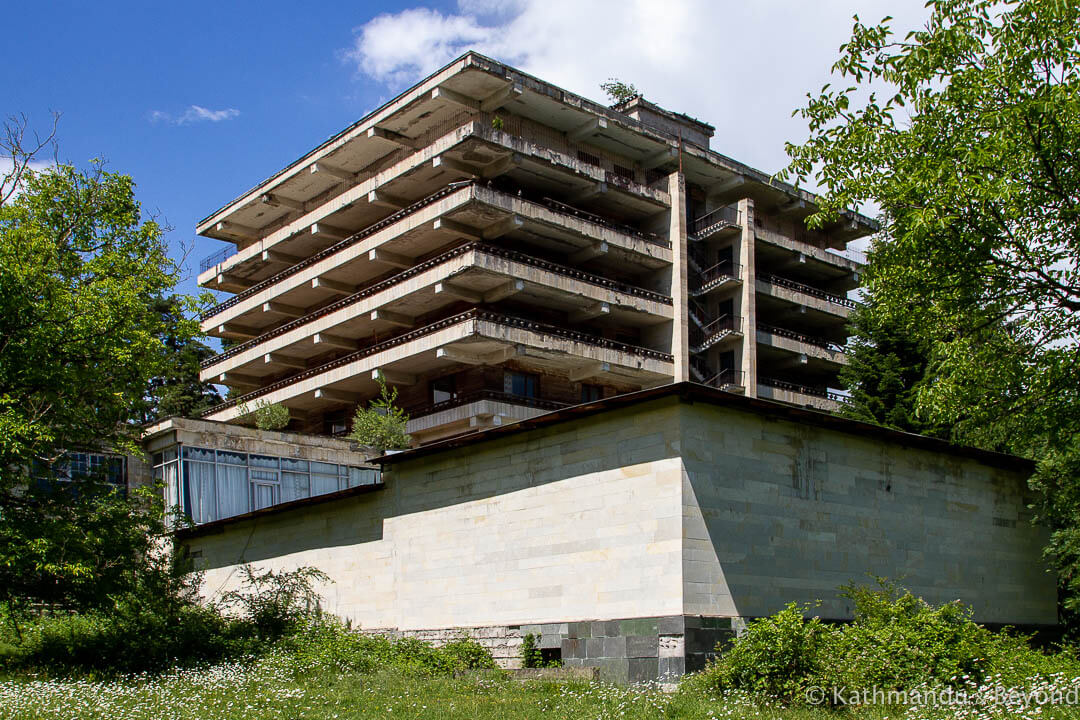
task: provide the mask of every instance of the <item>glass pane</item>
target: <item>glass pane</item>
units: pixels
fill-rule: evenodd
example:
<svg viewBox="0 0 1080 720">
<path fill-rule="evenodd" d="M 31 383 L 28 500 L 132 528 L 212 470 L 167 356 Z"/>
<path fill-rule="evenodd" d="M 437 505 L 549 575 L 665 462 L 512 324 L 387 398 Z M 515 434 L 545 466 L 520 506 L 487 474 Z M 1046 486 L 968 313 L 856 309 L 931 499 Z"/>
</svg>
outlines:
<svg viewBox="0 0 1080 720">
<path fill-rule="evenodd" d="M 378 481 L 378 475 L 379 471 L 371 468 L 349 467 L 348 486 L 351 487 L 376 484 Z"/>
<path fill-rule="evenodd" d="M 198 523 L 209 522 L 216 519 L 215 506 L 214 479 L 215 465 L 208 463 L 184 461 L 185 510 L 193 522 Z"/>
<path fill-rule="evenodd" d="M 208 462 L 214 462 L 215 458 L 215 453 L 213 450 L 187 446 L 182 447 L 182 454 L 183 458 Z"/>
<path fill-rule="evenodd" d="M 318 473 L 330 475 L 330 474 L 337 475 L 338 471 L 336 464 L 317 462 L 310 462 L 310 471 L 313 473 Z"/>
<path fill-rule="evenodd" d="M 155 453 L 152 457 L 152 463 L 155 467 L 164 463 L 164 457 L 163 453 Z"/>
<path fill-rule="evenodd" d="M 249 464 L 253 467 L 260 467 L 277 469 L 279 466 L 279 458 L 277 457 L 258 455 L 249 455 Z"/>
<path fill-rule="evenodd" d="M 224 465 L 217 468 L 217 496 L 219 517 L 223 518 L 242 514 L 249 511 L 248 477 L 248 471 L 246 467 Z"/>
<path fill-rule="evenodd" d="M 175 446 L 164 450 L 163 455 L 163 460 L 166 462 L 177 459 L 177 449 Z"/>
<path fill-rule="evenodd" d="M 247 455 L 243 453 L 239 453 L 220 450 L 217 453 L 217 462 L 236 465 L 247 465 Z"/>
<path fill-rule="evenodd" d="M 281 476 L 281 496 L 282 502 L 287 502 L 300 499 L 305 498 L 310 496 L 310 487 L 309 476 L 305 473 L 299 473 L 283 472 Z"/>
<path fill-rule="evenodd" d="M 308 472 L 308 461 L 288 458 L 281 458 L 280 461 L 282 470 L 286 470 L 304 472 Z"/>
<path fill-rule="evenodd" d="M 259 469 L 253 468 L 250 470 L 252 482 L 253 481 L 278 483 L 279 479 L 279 472 L 275 470 Z"/>
<path fill-rule="evenodd" d="M 340 481 L 337 475 L 325 475 L 313 473 L 310 477 L 311 481 L 311 495 L 314 496 L 338 491 L 340 489 Z"/>
<path fill-rule="evenodd" d="M 269 507 L 277 503 L 277 486 L 264 484 L 253 484 L 254 505 L 254 509 L 258 510 Z"/>
</svg>

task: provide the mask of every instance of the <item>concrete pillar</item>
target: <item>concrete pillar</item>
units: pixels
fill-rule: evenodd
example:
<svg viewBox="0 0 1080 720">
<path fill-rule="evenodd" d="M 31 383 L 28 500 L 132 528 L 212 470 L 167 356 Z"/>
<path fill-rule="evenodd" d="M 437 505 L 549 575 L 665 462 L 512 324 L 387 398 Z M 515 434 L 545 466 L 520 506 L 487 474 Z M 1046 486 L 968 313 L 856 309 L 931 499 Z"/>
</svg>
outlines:
<svg viewBox="0 0 1080 720">
<path fill-rule="evenodd" d="M 756 289 L 754 201 L 750 198 L 743 198 L 738 204 L 742 226 L 736 261 L 741 267 L 740 276 L 741 286 L 736 309 L 741 319 L 743 335 L 739 368 L 742 372 L 745 384 L 745 394 L 750 397 L 757 397 L 756 309 Z"/>
<path fill-rule="evenodd" d="M 673 263 L 671 281 L 671 295 L 673 300 L 674 320 L 672 327 L 671 353 L 674 357 L 674 382 L 688 381 L 690 377 L 690 359 L 688 335 L 688 259 L 686 203 L 686 188 L 685 179 L 680 171 L 669 175 L 669 189 L 671 204 L 669 231 L 669 238 L 672 248 Z"/>
</svg>

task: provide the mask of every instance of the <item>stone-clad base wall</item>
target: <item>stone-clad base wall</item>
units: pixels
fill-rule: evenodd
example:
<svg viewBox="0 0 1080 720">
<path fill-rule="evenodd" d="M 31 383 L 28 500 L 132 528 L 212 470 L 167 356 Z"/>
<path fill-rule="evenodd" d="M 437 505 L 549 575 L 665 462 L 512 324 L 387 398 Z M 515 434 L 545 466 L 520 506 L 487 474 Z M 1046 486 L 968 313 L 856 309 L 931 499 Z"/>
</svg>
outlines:
<svg viewBox="0 0 1080 720">
<path fill-rule="evenodd" d="M 440 646 L 464 636 L 473 639 L 490 652 L 499 666 L 505 669 L 522 668 L 521 646 L 525 635 L 533 633 L 541 650 L 558 650 L 565 666 L 599 668 L 600 678 L 611 682 L 630 683 L 671 679 L 703 668 L 707 660 L 716 654 L 716 646 L 732 640 L 744 625 L 742 619 L 677 615 L 673 616 L 466 628 L 411 630 L 370 630 L 369 634 L 394 638 L 411 637 Z"/>
</svg>

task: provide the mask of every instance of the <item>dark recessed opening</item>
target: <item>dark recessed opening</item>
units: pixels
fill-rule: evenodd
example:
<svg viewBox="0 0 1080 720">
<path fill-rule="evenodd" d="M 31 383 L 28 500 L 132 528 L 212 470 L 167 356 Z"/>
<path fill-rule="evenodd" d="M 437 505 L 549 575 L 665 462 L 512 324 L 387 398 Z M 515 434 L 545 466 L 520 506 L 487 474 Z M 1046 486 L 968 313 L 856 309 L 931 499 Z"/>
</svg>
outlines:
<svg viewBox="0 0 1080 720">
<path fill-rule="evenodd" d="M 562 662 L 561 653 L 561 648 L 545 648 L 540 650 L 541 655 L 541 659 L 544 665 L 547 666 L 554 664 L 558 664 Z"/>
</svg>

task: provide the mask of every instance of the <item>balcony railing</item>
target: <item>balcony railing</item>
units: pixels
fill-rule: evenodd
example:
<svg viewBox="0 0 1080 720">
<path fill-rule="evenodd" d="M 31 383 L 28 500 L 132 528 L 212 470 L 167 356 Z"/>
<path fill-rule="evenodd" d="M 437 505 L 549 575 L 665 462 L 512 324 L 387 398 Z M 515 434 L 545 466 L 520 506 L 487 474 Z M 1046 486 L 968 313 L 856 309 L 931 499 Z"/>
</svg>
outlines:
<svg viewBox="0 0 1080 720">
<path fill-rule="evenodd" d="M 474 308 L 467 311 L 435 321 L 421 328 L 406 330 L 381 341 L 370 344 L 356 351 L 316 367 L 303 370 L 206 410 L 202 416 L 207 416 L 323 373 L 464 322 L 475 320 L 490 322 L 592 345 L 665 362 L 673 362 L 673 356 L 669 353 L 620 342 L 585 333 L 524 318 Z"/>
<path fill-rule="evenodd" d="M 410 408 L 405 408 L 408 415 L 413 419 L 430 415 L 446 410 L 485 400 L 493 401 L 545 410 L 556 410 L 570 406 L 566 403 L 492 390 L 481 390 L 461 394 L 453 398 L 438 402 Z"/>
<path fill-rule="evenodd" d="M 819 347 L 830 351 L 839 352 L 843 352 L 843 346 L 826 338 L 808 335 L 784 328 L 758 323 L 757 328 L 758 331 L 794 340 Z"/>
<path fill-rule="evenodd" d="M 745 387 L 745 372 L 730 368 L 726 368 L 713 375 L 704 381 L 703 384 L 713 387 L 721 389 L 732 387 Z"/>
<path fill-rule="evenodd" d="M 690 326 L 689 331 L 689 342 L 692 352 L 698 353 L 703 352 L 727 337 L 741 331 L 741 319 L 731 314 L 726 314 L 717 318 L 707 320 L 701 328 Z"/>
<path fill-rule="evenodd" d="M 200 273 L 205 272 L 210 269 L 223 262 L 237 252 L 237 247 L 231 246 L 222 249 L 202 259 L 200 263 Z"/>
<path fill-rule="evenodd" d="M 758 274 L 758 279 L 769 284 L 789 289 L 821 299 L 834 304 L 853 309 L 857 307 L 857 302 L 844 297 L 832 294 L 811 286 L 778 276 L 769 274 Z"/>
<path fill-rule="evenodd" d="M 850 402 L 850 398 L 846 396 L 830 391 L 826 388 L 814 386 L 809 386 L 773 378 L 759 377 L 757 382 L 762 385 L 792 392 L 824 398 L 835 402 L 844 403 Z"/>
<path fill-rule="evenodd" d="M 688 229 L 688 234 L 697 240 L 702 240 L 722 230 L 740 227 L 738 207 L 734 205 L 729 205 L 712 211 L 692 221 Z"/>
<path fill-rule="evenodd" d="M 634 286 L 621 283 L 573 268 L 560 265 L 515 251 L 478 242 L 464 244 L 367 287 L 351 295 L 311 312 L 303 317 L 290 321 L 252 339 L 233 346 L 226 351 L 202 361 L 201 366 L 205 368 L 222 361 L 270 339 L 290 331 L 305 324 L 359 302 L 441 264 L 474 250 L 571 277 L 586 283 L 645 298 L 667 305 L 672 305 L 672 297 Z"/>
</svg>

